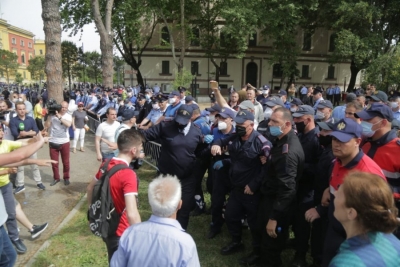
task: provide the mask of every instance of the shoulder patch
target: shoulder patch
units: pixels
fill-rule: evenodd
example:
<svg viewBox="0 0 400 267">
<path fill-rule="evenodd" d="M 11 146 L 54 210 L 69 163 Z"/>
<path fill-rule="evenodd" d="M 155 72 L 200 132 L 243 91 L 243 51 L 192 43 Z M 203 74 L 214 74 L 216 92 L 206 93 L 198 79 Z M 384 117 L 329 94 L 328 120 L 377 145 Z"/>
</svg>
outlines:
<svg viewBox="0 0 400 267">
<path fill-rule="evenodd" d="M 289 149 L 289 145 L 288 144 L 284 144 L 282 148 L 282 154 L 286 154 L 290 151 L 288 151 Z"/>
<path fill-rule="evenodd" d="M 262 135 L 260 134 L 256 137 L 263 143 L 268 142 L 268 140 Z"/>
</svg>

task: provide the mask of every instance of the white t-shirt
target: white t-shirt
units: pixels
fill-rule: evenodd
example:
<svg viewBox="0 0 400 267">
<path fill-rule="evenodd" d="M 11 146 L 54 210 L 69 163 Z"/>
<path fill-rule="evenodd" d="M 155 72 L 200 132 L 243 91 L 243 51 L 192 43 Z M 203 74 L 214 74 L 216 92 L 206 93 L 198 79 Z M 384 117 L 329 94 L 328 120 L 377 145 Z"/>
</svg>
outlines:
<svg viewBox="0 0 400 267">
<path fill-rule="evenodd" d="M 11 132 L 11 129 L 7 126 L 4 125 L 4 134 L 3 139 L 5 140 L 9 140 L 14 141 L 15 139 Z M 10 111 L 10 113 L 6 114 L 5 115 L 6 121 L 9 122 L 10 122 L 10 116 L 11 114 L 13 118 L 14 117 L 17 115 L 15 111 Z"/>
<path fill-rule="evenodd" d="M 115 133 L 120 124 L 119 122 L 115 121 L 111 124 L 110 124 L 105 121 L 98 126 L 96 130 L 96 136 L 98 136 L 107 140 L 111 142 L 115 142 Z M 113 150 L 109 148 L 107 144 L 103 142 L 100 142 L 100 149 L 102 153 L 111 153 L 114 151 Z"/>
<path fill-rule="evenodd" d="M 51 142 L 57 144 L 64 144 L 69 142 L 69 127 L 67 127 L 63 124 L 61 122 L 56 116 L 52 116 L 51 121 L 50 137 L 49 142 Z M 67 113 L 62 116 L 62 119 L 72 122 L 72 116 Z"/>
</svg>

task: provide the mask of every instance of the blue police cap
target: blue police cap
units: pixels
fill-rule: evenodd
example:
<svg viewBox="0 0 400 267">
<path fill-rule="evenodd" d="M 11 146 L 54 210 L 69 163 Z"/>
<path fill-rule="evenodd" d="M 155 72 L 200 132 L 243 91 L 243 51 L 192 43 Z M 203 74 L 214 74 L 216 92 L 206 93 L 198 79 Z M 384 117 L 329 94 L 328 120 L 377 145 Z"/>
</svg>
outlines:
<svg viewBox="0 0 400 267">
<path fill-rule="evenodd" d="M 217 104 L 214 104 L 214 105 L 210 107 L 205 109 L 206 111 L 213 112 L 219 112 L 221 111 L 221 107 Z"/>
<path fill-rule="evenodd" d="M 386 105 L 382 103 L 372 103 L 368 109 L 358 112 L 353 115 L 357 118 L 360 118 L 364 120 L 369 120 L 375 117 L 379 117 L 385 119 L 386 119 L 390 122 L 394 121 L 393 120 L 393 113 L 391 109 Z"/>
<path fill-rule="evenodd" d="M 122 120 L 125 121 L 129 120 L 134 117 L 137 117 L 139 115 L 139 111 L 137 111 L 133 109 L 125 109 L 123 112 L 122 116 Z"/>
<path fill-rule="evenodd" d="M 292 99 L 291 104 L 298 106 L 303 105 L 303 102 L 298 98 L 293 98 L 293 101 Z"/>
<path fill-rule="evenodd" d="M 333 109 L 333 106 L 331 101 L 327 100 L 323 100 L 319 101 L 319 102 L 317 106 L 317 108 L 323 108 L 327 107 L 328 108 Z"/>
<path fill-rule="evenodd" d="M 272 107 L 276 106 L 277 105 L 284 107 L 284 104 L 280 97 L 275 96 L 274 97 L 270 97 L 266 103 L 267 106 Z"/>
<path fill-rule="evenodd" d="M 388 97 L 387 94 L 382 91 L 377 91 L 376 93 L 370 96 L 366 96 L 366 98 L 369 98 L 375 101 L 380 102 L 378 101 L 386 102 L 388 101 Z"/>
<path fill-rule="evenodd" d="M 253 121 L 254 121 L 254 116 L 252 112 L 248 110 L 240 110 L 236 115 L 235 119 L 234 119 L 236 123 L 241 124 L 248 120 Z"/>
<path fill-rule="evenodd" d="M 333 132 L 330 133 L 330 135 L 336 138 L 341 142 L 345 143 L 349 142 L 352 138 L 361 138 L 362 133 L 362 129 L 361 125 L 357 123 L 357 122 L 349 118 L 343 118 L 345 119 L 341 119 L 338 123 L 336 123 L 334 127 Z"/>
<path fill-rule="evenodd" d="M 284 94 L 286 97 L 287 93 L 286 90 L 282 89 L 279 91 L 279 95 L 283 96 Z"/>
<path fill-rule="evenodd" d="M 315 115 L 315 111 L 311 106 L 307 105 L 300 105 L 297 111 L 292 114 L 293 117 L 301 117 L 305 115 Z"/>
<path fill-rule="evenodd" d="M 180 96 L 179 92 L 177 91 L 173 91 L 169 94 L 169 98 L 171 98 L 175 96 Z"/>
<path fill-rule="evenodd" d="M 186 103 L 190 102 L 194 100 L 192 96 L 188 95 L 190 96 L 186 96 L 185 99 L 185 103 Z"/>
<path fill-rule="evenodd" d="M 222 108 L 221 111 L 215 116 L 220 116 L 224 118 L 228 118 L 228 117 L 232 119 L 236 117 L 235 111 L 231 110 L 233 109 L 227 108 Z"/>
<path fill-rule="evenodd" d="M 175 117 L 175 121 L 182 125 L 187 125 L 191 118 L 193 113 L 193 108 L 187 105 L 181 105 L 178 110 Z"/>
</svg>

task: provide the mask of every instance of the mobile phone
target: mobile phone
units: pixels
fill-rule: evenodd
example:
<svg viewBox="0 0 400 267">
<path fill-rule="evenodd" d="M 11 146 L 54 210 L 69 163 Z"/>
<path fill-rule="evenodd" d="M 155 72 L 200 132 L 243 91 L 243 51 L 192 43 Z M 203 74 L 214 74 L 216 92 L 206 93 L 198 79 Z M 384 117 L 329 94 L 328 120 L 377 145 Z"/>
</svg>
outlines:
<svg viewBox="0 0 400 267">
<path fill-rule="evenodd" d="M 218 82 L 216 81 L 210 81 L 210 87 L 213 89 L 217 89 L 218 87 Z"/>
</svg>

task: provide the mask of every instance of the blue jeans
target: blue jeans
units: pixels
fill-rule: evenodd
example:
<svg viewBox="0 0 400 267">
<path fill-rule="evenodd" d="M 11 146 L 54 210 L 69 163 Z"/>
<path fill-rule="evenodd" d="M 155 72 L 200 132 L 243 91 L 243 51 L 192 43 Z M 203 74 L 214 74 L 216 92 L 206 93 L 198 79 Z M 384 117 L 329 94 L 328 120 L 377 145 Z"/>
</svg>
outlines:
<svg viewBox="0 0 400 267">
<path fill-rule="evenodd" d="M 115 155 L 113 152 L 105 153 L 101 152 L 103 160 L 104 161 L 107 159 L 113 158 Z"/>
<path fill-rule="evenodd" d="M 0 229 L 0 267 L 10 267 L 14 266 L 16 260 L 17 254 L 13 246 L 9 237 L 4 228 L 4 226 L 1 226 Z"/>
</svg>

